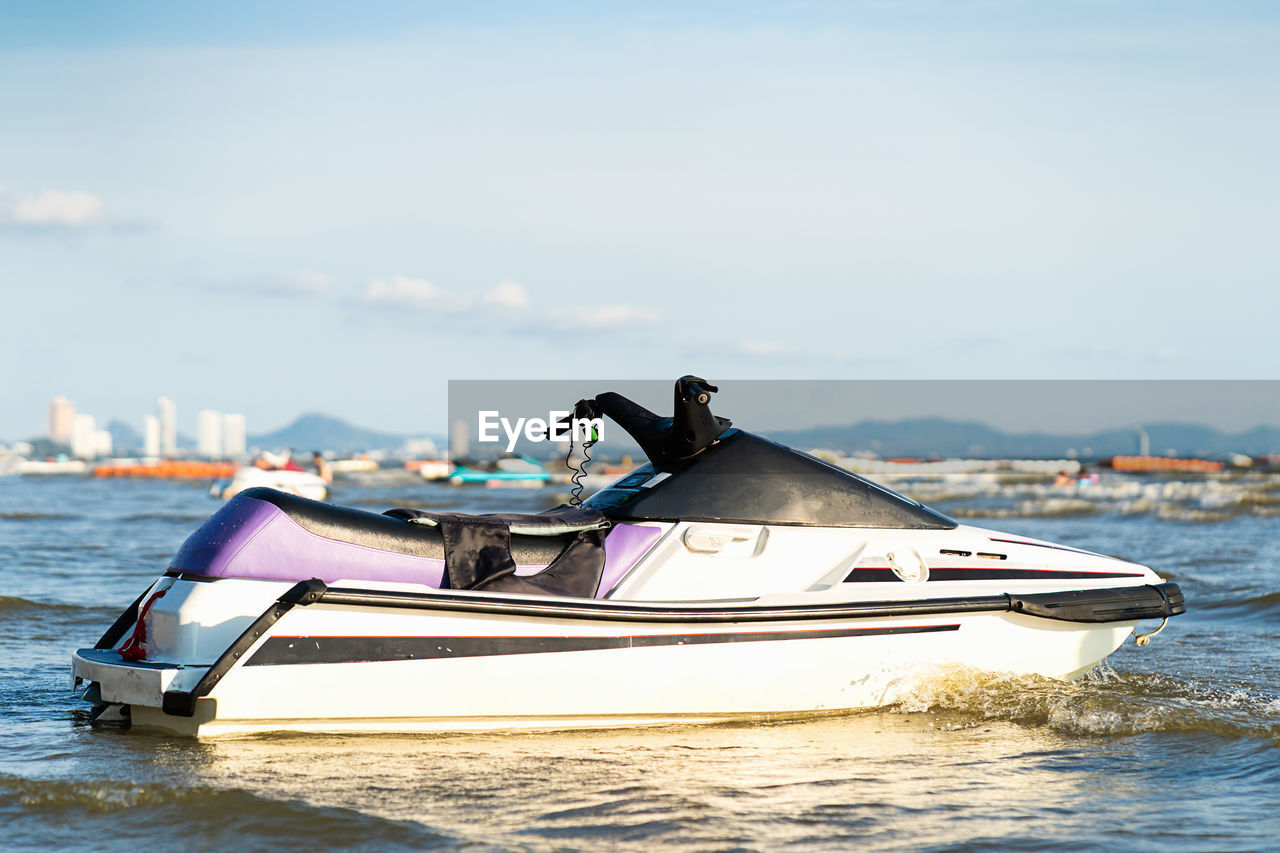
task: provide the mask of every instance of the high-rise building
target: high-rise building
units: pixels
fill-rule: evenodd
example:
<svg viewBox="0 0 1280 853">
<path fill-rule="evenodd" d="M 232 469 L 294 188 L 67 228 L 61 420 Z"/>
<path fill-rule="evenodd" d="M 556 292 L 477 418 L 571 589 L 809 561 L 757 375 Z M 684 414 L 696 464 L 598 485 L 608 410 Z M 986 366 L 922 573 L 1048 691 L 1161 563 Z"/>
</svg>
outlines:
<svg viewBox="0 0 1280 853">
<path fill-rule="evenodd" d="M 157 399 L 157 412 L 160 428 L 160 456 L 171 457 L 177 454 L 177 441 L 176 404 L 166 396 L 162 396 Z"/>
<path fill-rule="evenodd" d="M 223 433 L 223 415 L 215 410 L 203 410 L 198 413 L 197 420 L 197 449 L 200 456 L 221 458 L 224 454 Z"/>
<path fill-rule="evenodd" d="M 92 415 L 84 414 L 76 414 L 74 417 L 70 443 L 71 454 L 76 457 L 84 459 L 91 459 L 95 457 L 97 449 L 97 432 L 95 419 Z"/>
<path fill-rule="evenodd" d="M 69 444 L 72 438 L 76 413 L 75 404 L 63 396 L 57 396 L 50 402 L 48 436 L 52 441 L 62 444 Z"/>
<path fill-rule="evenodd" d="M 143 420 L 144 456 L 154 458 L 160 456 L 161 438 L 161 432 L 159 419 L 152 415 L 146 415 Z"/>
<path fill-rule="evenodd" d="M 222 438 L 223 456 L 227 458 L 242 456 L 246 453 L 246 417 L 242 414 L 224 414 L 222 418 Z"/>
<path fill-rule="evenodd" d="M 94 452 L 97 457 L 107 457 L 112 455 L 113 449 L 113 437 L 109 430 L 95 430 L 94 437 Z"/>
<path fill-rule="evenodd" d="M 451 425 L 449 449 L 450 459 L 456 460 L 467 456 L 469 452 L 469 430 L 466 421 L 458 419 Z"/>
</svg>

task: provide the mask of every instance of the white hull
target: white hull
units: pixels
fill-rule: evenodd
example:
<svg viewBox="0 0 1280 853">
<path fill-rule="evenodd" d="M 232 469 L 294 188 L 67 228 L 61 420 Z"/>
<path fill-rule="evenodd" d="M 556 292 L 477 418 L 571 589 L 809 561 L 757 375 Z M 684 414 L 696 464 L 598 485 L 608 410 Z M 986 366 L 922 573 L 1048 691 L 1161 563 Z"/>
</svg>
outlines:
<svg viewBox="0 0 1280 853">
<path fill-rule="evenodd" d="M 151 661 L 141 667 L 122 662 L 114 652 L 77 653 L 75 675 L 100 684 L 103 701 L 131 705 L 133 724 L 204 736 L 259 731 L 385 731 L 499 730 L 639 725 L 843 711 L 892 704 L 920 673 L 947 664 L 1067 679 L 1087 672 L 1122 643 L 1135 623 L 1082 625 L 1010 613 L 936 614 L 924 617 L 734 622 L 714 624 L 620 622 L 612 619 L 565 619 L 458 612 L 315 605 L 291 609 L 245 652 L 188 717 L 162 713 L 163 692 L 191 690 L 206 672 L 222 639 L 199 636 L 175 623 L 186 600 L 205 607 L 218 584 L 178 581 L 163 600 L 171 609 L 152 613 L 157 645 Z M 283 644 L 332 658 L 334 638 L 342 638 L 353 658 L 377 656 L 385 638 L 438 638 L 436 658 L 314 663 L 259 664 Z M 540 637 L 562 649 L 576 641 L 615 643 L 628 636 L 630 646 L 513 654 L 518 642 Z M 222 636 L 238 635 L 252 620 L 247 615 L 222 626 Z M 269 601 L 282 585 L 234 580 L 238 597 L 245 582 L 263 587 Z M 163 659 L 179 654 L 207 665 L 175 667 Z M 485 640 L 497 644 L 493 654 L 477 654 Z M 807 638 L 814 631 L 849 635 Z"/>
</svg>

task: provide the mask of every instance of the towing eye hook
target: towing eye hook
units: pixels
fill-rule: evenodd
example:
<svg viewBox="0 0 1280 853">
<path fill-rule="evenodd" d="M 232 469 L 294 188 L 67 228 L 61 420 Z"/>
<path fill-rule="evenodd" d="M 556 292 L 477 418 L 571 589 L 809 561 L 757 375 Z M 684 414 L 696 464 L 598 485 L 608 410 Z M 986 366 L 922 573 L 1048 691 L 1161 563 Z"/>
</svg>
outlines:
<svg viewBox="0 0 1280 853">
<path fill-rule="evenodd" d="M 1136 629 L 1131 632 L 1134 638 L 1135 644 L 1139 646 L 1145 646 L 1149 645 L 1151 638 L 1157 635 L 1164 629 L 1167 624 L 1169 616 L 1163 617 L 1160 625 L 1153 631 L 1143 634 L 1137 634 Z"/>
</svg>

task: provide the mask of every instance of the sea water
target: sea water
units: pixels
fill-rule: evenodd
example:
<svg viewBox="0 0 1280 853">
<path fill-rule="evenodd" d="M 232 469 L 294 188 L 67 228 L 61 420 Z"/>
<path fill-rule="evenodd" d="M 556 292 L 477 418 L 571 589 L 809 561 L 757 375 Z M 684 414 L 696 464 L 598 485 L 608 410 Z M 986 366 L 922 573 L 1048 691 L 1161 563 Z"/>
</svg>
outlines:
<svg viewBox="0 0 1280 853">
<path fill-rule="evenodd" d="M 1091 676 L 1074 683 L 951 670 L 921 678 L 903 703 L 890 708 L 784 722 L 560 733 L 387 736 L 260 736 L 204 741 L 92 726 L 69 684 L 69 653 L 92 643 L 161 570 L 188 533 L 217 508 L 204 483 L 0 477 L 0 849 L 188 850 L 241 849 L 595 850 L 1080 849 L 1274 849 L 1280 836 L 1280 526 L 1272 512 L 1280 483 L 1261 478 L 1221 486 L 1117 479 L 1092 493 L 989 483 L 897 486 L 977 524 L 1138 560 L 1181 584 L 1190 608 L 1144 649 L 1128 643 Z M 556 502 L 557 490 L 470 490 L 431 485 L 363 487 L 338 483 L 333 501 L 378 510 L 398 504 L 483 511 L 535 511 Z"/>
</svg>

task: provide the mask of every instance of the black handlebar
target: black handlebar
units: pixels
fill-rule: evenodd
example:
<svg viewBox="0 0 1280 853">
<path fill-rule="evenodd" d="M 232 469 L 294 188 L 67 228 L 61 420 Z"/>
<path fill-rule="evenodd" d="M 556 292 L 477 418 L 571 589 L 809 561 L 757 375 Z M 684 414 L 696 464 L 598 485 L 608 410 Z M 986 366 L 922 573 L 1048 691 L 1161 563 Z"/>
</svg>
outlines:
<svg viewBox="0 0 1280 853">
<path fill-rule="evenodd" d="M 573 418 L 609 416 L 636 440 L 655 468 L 662 469 L 675 466 L 703 451 L 732 426 L 730 420 L 713 415 L 709 405 L 711 396 L 718 388 L 700 377 L 688 375 L 676 381 L 674 391 L 674 409 L 672 417 L 661 417 L 616 392 L 606 392 L 593 399 L 581 400 L 575 405 Z"/>
</svg>

